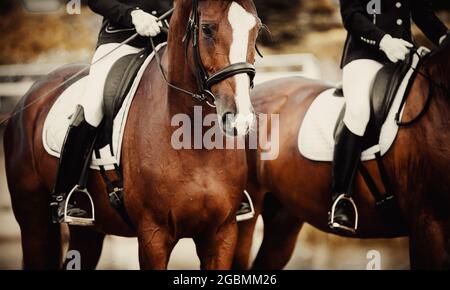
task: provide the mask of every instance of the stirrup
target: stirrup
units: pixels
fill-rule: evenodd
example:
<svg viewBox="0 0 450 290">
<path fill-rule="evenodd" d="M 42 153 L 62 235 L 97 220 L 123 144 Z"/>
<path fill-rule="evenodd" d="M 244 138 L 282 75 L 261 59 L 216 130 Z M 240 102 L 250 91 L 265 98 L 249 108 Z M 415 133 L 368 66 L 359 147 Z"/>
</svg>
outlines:
<svg viewBox="0 0 450 290">
<path fill-rule="evenodd" d="M 95 217 L 95 210 L 93 200 L 86 188 L 84 188 L 78 185 L 76 185 L 70 192 L 66 198 L 65 200 L 64 207 L 63 217 L 62 222 L 70 225 L 81 226 L 90 226 L 94 225 Z M 92 213 L 90 217 L 77 217 L 68 215 L 68 206 L 70 203 L 71 196 L 75 193 L 85 194 L 87 196 L 90 203 L 91 209 L 91 213 Z"/>
<path fill-rule="evenodd" d="M 250 210 L 249 212 L 245 212 L 241 214 L 238 212 L 236 216 L 237 223 L 238 222 L 240 222 L 252 219 L 255 215 L 255 212 L 253 203 L 251 198 L 249 194 L 246 190 L 244 190 L 244 194 L 248 202 L 248 203 Z"/>
<path fill-rule="evenodd" d="M 341 194 L 334 202 L 331 209 L 329 225 L 331 229 L 339 229 L 356 234 L 356 233 L 358 226 L 358 210 L 355 203 L 354 202 L 352 197 L 345 194 Z M 342 201 L 340 200 L 345 200 L 349 202 L 350 202 L 354 209 L 355 215 L 355 221 L 354 228 L 342 225 L 334 221 L 334 216 L 336 207 L 339 201 Z"/>
</svg>

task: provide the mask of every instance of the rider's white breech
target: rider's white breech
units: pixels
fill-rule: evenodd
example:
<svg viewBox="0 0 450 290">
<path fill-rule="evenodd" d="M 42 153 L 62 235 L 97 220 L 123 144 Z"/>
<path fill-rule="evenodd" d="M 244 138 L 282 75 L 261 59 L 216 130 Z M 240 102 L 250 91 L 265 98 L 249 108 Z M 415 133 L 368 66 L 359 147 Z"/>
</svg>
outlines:
<svg viewBox="0 0 450 290">
<path fill-rule="evenodd" d="M 346 109 L 344 117 L 344 123 L 351 132 L 359 136 L 363 136 L 370 118 L 370 97 L 372 86 L 377 73 L 383 66 L 382 64 L 373 60 L 365 59 L 361 59 L 350 62 L 343 69 L 343 88 L 346 105 Z"/>
<path fill-rule="evenodd" d="M 83 106 L 86 120 L 90 125 L 97 127 L 100 123 L 103 117 L 103 95 L 105 82 L 108 74 L 114 63 L 123 56 L 139 52 L 141 49 L 127 45 L 123 45 L 103 59 L 101 58 L 120 45 L 117 43 L 108 43 L 110 44 L 105 44 L 98 47 L 93 57 L 92 62 L 93 63 L 100 59 L 100 61 L 91 66 L 86 85 L 85 90 L 82 94 L 80 99 L 79 104 Z"/>
</svg>

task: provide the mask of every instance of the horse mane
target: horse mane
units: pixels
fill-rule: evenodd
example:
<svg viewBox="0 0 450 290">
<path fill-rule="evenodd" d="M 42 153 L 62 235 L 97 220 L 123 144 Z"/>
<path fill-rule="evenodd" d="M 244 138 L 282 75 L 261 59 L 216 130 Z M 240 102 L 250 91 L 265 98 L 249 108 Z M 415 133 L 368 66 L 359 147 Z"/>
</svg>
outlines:
<svg viewBox="0 0 450 290">
<path fill-rule="evenodd" d="M 430 71 L 438 75 L 434 76 L 442 79 L 447 88 L 450 88 L 450 34 L 442 44 L 435 48 L 426 58 L 424 65 L 430 68 L 435 68 Z"/>
<path fill-rule="evenodd" d="M 436 55 L 441 55 L 439 54 L 444 53 L 450 50 L 450 35 L 449 33 L 446 39 L 445 39 L 443 43 L 439 45 L 436 49 L 433 50 L 429 56 L 430 56 L 430 58 Z"/>
</svg>

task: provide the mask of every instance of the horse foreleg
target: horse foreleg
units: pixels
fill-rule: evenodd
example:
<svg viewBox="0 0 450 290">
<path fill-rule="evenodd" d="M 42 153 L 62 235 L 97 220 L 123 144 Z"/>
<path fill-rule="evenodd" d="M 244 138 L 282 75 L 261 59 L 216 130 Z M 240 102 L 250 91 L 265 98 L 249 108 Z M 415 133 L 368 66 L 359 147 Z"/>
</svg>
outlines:
<svg viewBox="0 0 450 290">
<path fill-rule="evenodd" d="M 233 261 L 232 269 L 237 270 L 244 270 L 248 269 L 252 244 L 253 242 L 253 235 L 257 220 L 259 214 L 250 220 L 238 223 L 238 239 Z"/>
<path fill-rule="evenodd" d="M 89 228 L 84 227 L 70 226 L 70 233 L 69 252 L 73 250 L 78 251 L 80 255 L 81 263 L 81 269 L 86 270 L 94 270 L 97 265 L 101 255 L 105 234 L 97 232 Z M 63 268 L 66 268 L 67 263 L 70 262 L 71 257 L 66 257 L 67 259 L 64 264 Z"/>
<path fill-rule="evenodd" d="M 411 269 L 450 269 L 450 221 L 448 217 L 444 220 L 436 217 L 431 209 L 423 209 L 415 219 L 412 226 L 412 231 L 410 237 L 410 253 Z"/>
<path fill-rule="evenodd" d="M 290 259 L 295 248 L 299 232 L 304 222 L 291 214 L 279 204 L 276 207 L 276 202 L 272 201 L 270 203 L 266 203 L 262 214 L 264 222 L 264 235 L 262 243 L 252 267 L 254 269 L 263 269 L 267 270 L 282 269 L 286 266 Z M 266 207 L 270 204 L 270 208 Z"/>
<path fill-rule="evenodd" d="M 166 270 L 169 261 L 170 255 L 176 243 L 170 235 L 162 228 L 156 225 L 149 225 L 144 228 L 138 229 L 139 256 L 140 268 L 150 270 Z"/>
<path fill-rule="evenodd" d="M 234 218 L 233 220 L 223 225 L 216 231 L 204 233 L 202 236 L 194 239 L 201 264 L 201 270 L 229 270 L 232 264 L 235 247 L 236 247 L 238 231 L 236 220 Z"/>
</svg>

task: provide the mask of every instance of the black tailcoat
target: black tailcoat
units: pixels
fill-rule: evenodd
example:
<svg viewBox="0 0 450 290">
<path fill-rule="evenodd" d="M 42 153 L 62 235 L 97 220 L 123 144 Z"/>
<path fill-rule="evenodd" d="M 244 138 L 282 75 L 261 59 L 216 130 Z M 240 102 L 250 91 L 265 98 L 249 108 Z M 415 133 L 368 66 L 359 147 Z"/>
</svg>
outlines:
<svg viewBox="0 0 450 290">
<path fill-rule="evenodd" d="M 388 34 L 395 38 L 400 38 L 413 43 L 411 29 L 411 18 L 416 24 L 433 43 L 438 44 L 439 38 L 447 33 L 447 28 L 437 17 L 433 11 L 429 0 L 378 0 L 381 6 L 379 11 L 374 11 L 367 8 L 378 8 L 372 4 L 377 0 L 340 0 L 341 10 L 344 26 L 348 32 L 341 63 L 342 68 L 351 61 L 359 59 L 372 59 L 382 63 L 390 62 L 387 57 L 379 48 L 380 42 L 385 35 Z"/>
</svg>

